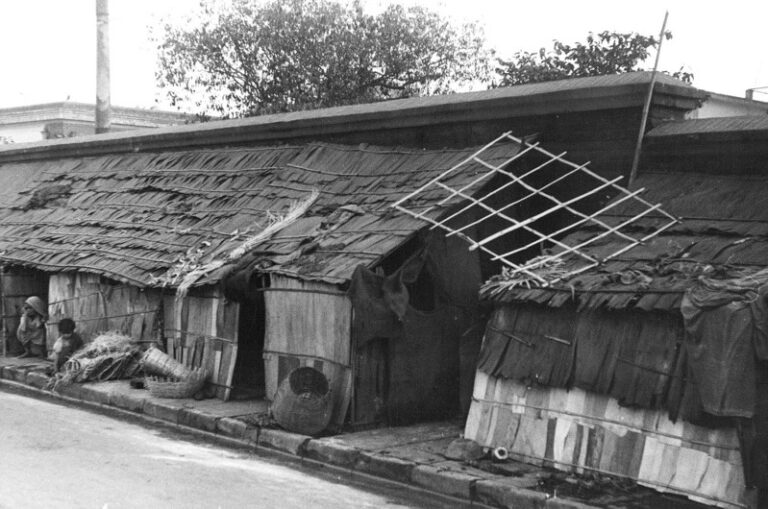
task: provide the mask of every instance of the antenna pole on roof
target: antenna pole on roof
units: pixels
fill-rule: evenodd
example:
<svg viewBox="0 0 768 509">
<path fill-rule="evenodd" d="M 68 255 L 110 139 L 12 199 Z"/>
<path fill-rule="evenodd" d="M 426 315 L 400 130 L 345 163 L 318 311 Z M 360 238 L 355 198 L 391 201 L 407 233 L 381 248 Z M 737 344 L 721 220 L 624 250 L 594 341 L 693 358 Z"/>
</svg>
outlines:
<svg viewBox="0 0 768 509">
<path fill-rule="evenodd" d="M 653 92 L 655 86 L 657 70 L 668 17 L 668 11 L 666 11 L 659 37 L 659 42 L 654 65 L 648 90 L 643 109 L 640 128 L 638 135 L 637 141 L 627 187 L 631 189 L 636 178 L 642 146 L 643 139 L 645 131 L 651 103 Z"/>
</svg>

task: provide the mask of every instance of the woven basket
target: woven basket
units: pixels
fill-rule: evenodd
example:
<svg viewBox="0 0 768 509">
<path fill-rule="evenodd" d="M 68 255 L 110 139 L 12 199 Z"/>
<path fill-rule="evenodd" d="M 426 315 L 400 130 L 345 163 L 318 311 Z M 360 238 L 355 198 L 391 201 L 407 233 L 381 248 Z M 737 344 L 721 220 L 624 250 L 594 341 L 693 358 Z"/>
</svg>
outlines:
<svg viewBox="0 0 768 509">
<path fill-rule="evenodd" d="M 188 378 L 193 372 L 193 371 L 175 360 L 159 349 L 153 346 L 148 349 L 142 357 L 141 364 L 144 371 L 147 374 L 173 378 L 181 380 Z"/>
<path fill-rule="evenodd" d="M 292 371 L 281 383 L 275 395 L 272 406 L 272 414 L 278 424 L 287 430 L 308 435 L 316 435 L 323 431 L 330 422 L 332 409 L 331 393 L 328 380 L 322 372 L 310 367 L 301 367 Z"/>
<path fill-rule="evenodd" d="M 160 398 L 187 398 L 191 397 L 200 390 L 203 386 L 207 377 L 205 372 L 200 369 L 189 372 L 190 375 L 182 379 L 170 377 L 145 376 L 145 385 L 152 396 Z"/>
</svg>

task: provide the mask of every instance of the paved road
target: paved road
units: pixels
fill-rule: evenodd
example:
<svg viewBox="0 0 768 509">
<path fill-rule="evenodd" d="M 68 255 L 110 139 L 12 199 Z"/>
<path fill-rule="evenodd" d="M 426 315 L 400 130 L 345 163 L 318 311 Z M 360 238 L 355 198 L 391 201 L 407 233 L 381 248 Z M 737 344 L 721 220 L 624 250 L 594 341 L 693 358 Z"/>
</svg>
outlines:
<svg viewBox="0 0 768 509">
<path fill-rule="evenodd" d="M 289 467 L 271 458 L 259 457 L 241 450 L 226 448 L 165 429 L 154 429 L 106 415 L 93 413 L 51 402 L 0 391 L 0 509 L 31 508 L 88 508 L 109 509 L 132 508 L 295 508 L 440 507 L 437 501 L 412 499 L 408 503 L 397 493 L 370 490 L 341 484 L 331 475 L 295 465 Z"/>
</svg>

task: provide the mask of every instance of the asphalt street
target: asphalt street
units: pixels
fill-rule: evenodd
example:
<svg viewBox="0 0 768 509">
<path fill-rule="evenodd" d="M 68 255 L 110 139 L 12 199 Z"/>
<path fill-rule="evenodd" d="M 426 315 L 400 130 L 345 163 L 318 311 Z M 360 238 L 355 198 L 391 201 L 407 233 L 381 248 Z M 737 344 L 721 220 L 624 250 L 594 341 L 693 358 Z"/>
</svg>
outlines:
<svg viewBox="0 0 768 509">
<path fill-rule="evenodd" d="M 103 509 L 136 508 L 290 508 L 442 507 L 436 502 L 416 498 L 391 488 L 342 484 L 337 476 L 297 465 L 284 464 L 274 458 L 257 456 L 247 451 L 225 447 L 181 433 L 153 427 L 52 402 L 0 391 L 0 508 L 96 508 Z"/>
</svg>

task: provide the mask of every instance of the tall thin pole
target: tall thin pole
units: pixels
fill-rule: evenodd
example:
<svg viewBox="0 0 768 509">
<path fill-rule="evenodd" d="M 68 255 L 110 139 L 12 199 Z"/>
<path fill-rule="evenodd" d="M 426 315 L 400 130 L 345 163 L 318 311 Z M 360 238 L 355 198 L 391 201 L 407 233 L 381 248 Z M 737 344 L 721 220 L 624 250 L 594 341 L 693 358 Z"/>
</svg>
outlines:
<svg viewBox="0 0 768 509">
<path fill-rule="evenodd" d="M 97 71 L 96 82 L 97 88 L 96 93 L 95 130 L 96 134 L 109 132 L 111 127 L 110 70 L 109 27 L 108 0 L 96 0 L 97 49 Z"/>
<path fill-rule="evenodd" d="M 655 86 L 657 70 L 668 17 L 668 11 L 666 11 L 659 37 L 659 43 L 649 86 L 642 113 L 641 124 L 638 135 L 631 169 L 628 181 L 628 188 L 631 188 L 636 178 L 645 130 L 649 113 L 653 92 Z"/>
</svg>

